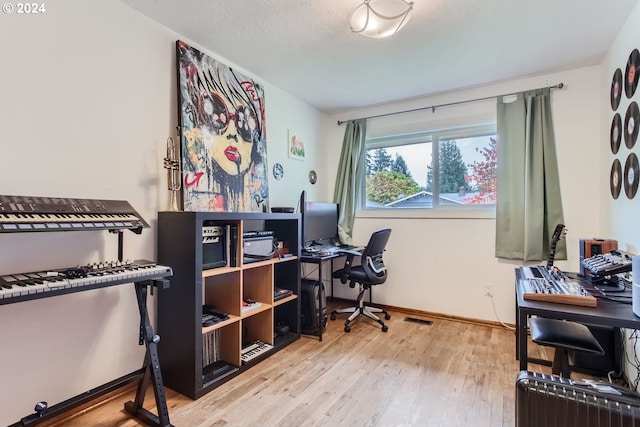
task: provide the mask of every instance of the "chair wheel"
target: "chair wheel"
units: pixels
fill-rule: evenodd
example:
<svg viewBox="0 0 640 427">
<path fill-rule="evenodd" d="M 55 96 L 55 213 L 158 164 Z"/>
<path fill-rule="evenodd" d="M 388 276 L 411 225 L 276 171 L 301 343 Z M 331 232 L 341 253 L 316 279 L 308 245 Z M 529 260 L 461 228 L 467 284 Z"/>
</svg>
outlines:
<svg viewBox="0 0 640 427">
<path fill-rule="evenodd" d="M 347 333 L 351 331 L 351 330 L 350 326 L 345 326 L 344 328 L 344 332 L 348 332 Z"/>
<path fill-rule="evenodd" d="M 389 331 L 388 330 L 388 327 L 385 325 L 382 326 L 382 331 L 385 332 Z"/>
<path fill-rule="evenodd" d="M 332 313 L 330 316 L 330 319 L 333 320 L 331 321 L 336 320 L 336 315 Z"/>
<path fill-rule="evenodd" d="M 385 313 L 385 320 L 390 320 L 391 316 L 387 313 Z"/>
</svg>

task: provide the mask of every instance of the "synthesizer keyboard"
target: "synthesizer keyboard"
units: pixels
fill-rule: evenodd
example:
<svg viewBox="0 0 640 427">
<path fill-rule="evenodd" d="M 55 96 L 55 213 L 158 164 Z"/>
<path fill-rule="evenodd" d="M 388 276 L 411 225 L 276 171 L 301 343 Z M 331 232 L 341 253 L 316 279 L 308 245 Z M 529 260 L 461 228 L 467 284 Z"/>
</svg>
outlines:
<svg viewBox="0 0 640 427">
<path fill-rule="evenodd" d="M 247 363 L 260 355 L 274 348 L 273 346 L 265 343 L 259 340 L 258 340 L 253 343 L 243 348 L 241 354 L 241 359 L 243 363 Z"/>
<path fill-rule="evenodd" d="M 583 259 L 580 263 L 593 275 L 598 276 L 615 275 L 615 274 L 628 272 L 632 270 L 632 254 L 616 249 L 605 253 L 599 254 L 589 258 Z"/>
<path fill-rule="evenodd" d="M 132 207 L 127 201 L 40 197 L 10 196 L 1 195 L 0 200 L 0 233 L 12 232 L 71 231 L 94 230 L 118 230 L 129 229 L 139 234 L 143 228 L 149 228 L 148 224 Z"/>
<path fill-rule="evenodd" d="M 0 305 L 70 293 L 128 283 L 159 279 L 173 275 L 170 267 L 160 265 L 144 260 L 133 261 L 98 263 L 61 269 L 14 274 L 0 275 Z"/>
<path fill-rule="evenodd" d="M 542 266 L 535 266 L 531 267 L 521 267 L 522 276 L 519 281 L 522 289 L 524 299 L 538 301 L 592 307 L 597 307 L 597 299 L 592 295 L 579 283 L 574 281 L 563 279 L 559 280 L 552 277 L 546 267 Z"/>
</svg>

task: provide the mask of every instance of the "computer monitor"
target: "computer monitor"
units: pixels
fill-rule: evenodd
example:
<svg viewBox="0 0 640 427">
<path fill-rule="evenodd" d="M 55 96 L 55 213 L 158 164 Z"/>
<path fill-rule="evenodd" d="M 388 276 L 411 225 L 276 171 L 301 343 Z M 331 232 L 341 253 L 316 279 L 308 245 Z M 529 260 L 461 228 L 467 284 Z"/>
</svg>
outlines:
<svg viewBox="0 0 640 427">
<path fill-rule="evenodd" d="M 338 240 L 338 231 L 339 205 L 334 203 L 311 202 L 307 201 L 303 203 L 302 216 L 302 220 L 303 238 L 304 246 L 308 246 L 317 243 L 325 243 Z"/>
</svg>

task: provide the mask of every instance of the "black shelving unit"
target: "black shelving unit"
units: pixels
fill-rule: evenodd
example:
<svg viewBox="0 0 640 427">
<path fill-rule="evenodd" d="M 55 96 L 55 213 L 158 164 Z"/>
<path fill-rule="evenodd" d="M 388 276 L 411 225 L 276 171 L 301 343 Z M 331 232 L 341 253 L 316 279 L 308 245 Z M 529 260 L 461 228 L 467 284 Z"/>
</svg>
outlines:
<svg viewBox="0 0 640 427">
<path fill-rule="evenodd" d="M 300 338 L 300 214 L 272 213 L 159 212 L 158 221 L 158 262 L 173 268 L 172 286 L 158 291 L 157 324 L 158 332 L 162 337 L 162 344 L 159 348 L 165 386 L 193 399 L 200 397 Z M 243 264 L 242 236 L 244 231 L 273 231 L 274 236 L 288 254 Z M 224 237 L 227 265 L 203 270 L 203 226 L 218 225 L 227 231 Z M 228 319 L 206 327 L 202 327 L 202 307 L 204 303 L 228 313 Z M 257 340 L 273 347 L 247 362 L 242 362 L 242 348 Z M 274 301 L 275 286 L 294 291 L 290 296 Z M 281 335 L 275 334 L 275 324 L 286 323 L 290 332 Z M 243 309 L 242 302 L 245 297 L 258 302 L 257 306 Z"/>
</svg>

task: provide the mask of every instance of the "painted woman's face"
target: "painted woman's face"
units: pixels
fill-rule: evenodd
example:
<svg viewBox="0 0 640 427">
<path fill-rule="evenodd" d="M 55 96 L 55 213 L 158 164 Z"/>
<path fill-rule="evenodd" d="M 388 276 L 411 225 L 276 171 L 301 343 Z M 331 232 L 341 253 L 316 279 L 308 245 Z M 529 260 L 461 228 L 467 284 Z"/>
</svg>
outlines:
<svg viewBox="0 0 640 427">
<path fill-rule="evenodd" d="M 240 175 L 246 173 L 250 166 L 252 161 L 251 155 L 253 147 L 253 136 L 258 130 L 258 122 L 253 110 L 244 106 L 230 105 L 215 93 L 201 95 L 199 109 L 202 121 L 213 135 L 213 144 L 211 148 L 211 155 L 217 164 L 229 175 Z"/>
</svg>

